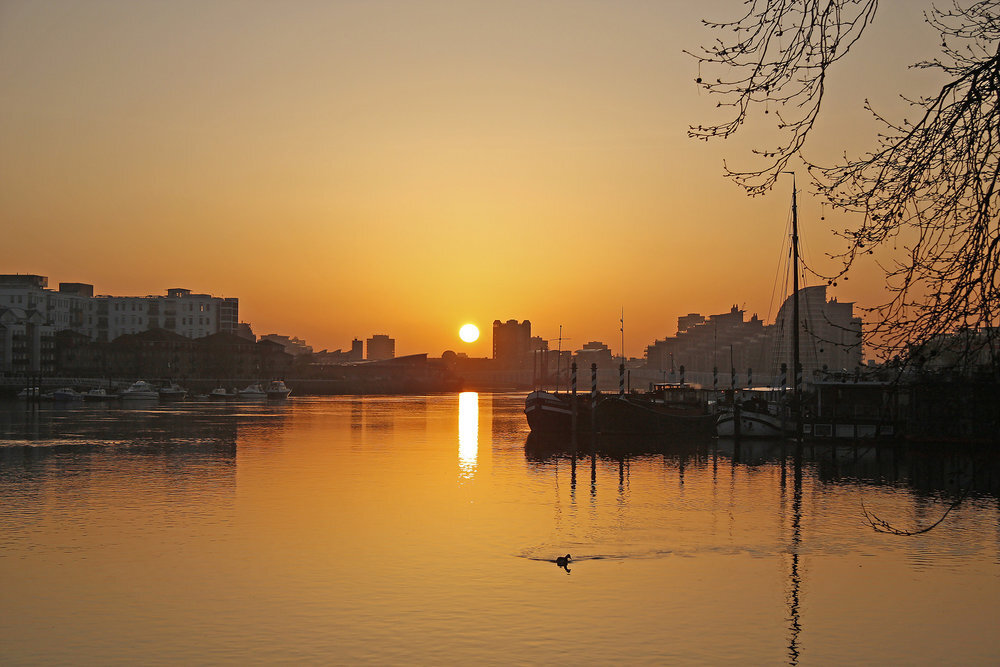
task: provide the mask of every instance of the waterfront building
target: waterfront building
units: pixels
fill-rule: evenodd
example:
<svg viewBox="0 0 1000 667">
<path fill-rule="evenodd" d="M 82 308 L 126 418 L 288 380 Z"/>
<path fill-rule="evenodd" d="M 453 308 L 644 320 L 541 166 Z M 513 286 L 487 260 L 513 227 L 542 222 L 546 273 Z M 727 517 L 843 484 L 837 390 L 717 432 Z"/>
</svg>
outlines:
<svg viewBox="0 0 1000 667">
<path fill-rule="evenodd" d="M 528 319 L 522 322 L 512 319 L 505 322 L 495 319 L 492 329 L 493 360 L 498 367 L 505 369 L 517 369 L 530 367 L 532 359 L 532 349 L 531 324 Z"/>
<path fill-rule="evenodd" d="M 736 369 L 738 376 L 744 377 L 748 370 L 756 368 L 759 374 L 766 364 L 768 343 L 763 322 L 754 314 L 747 320 L 745 311 L 734 304 L 728 313 L 716 314 L 705 317 L 695 312 L 678 318 L 678 331 L 676 336 L 656 341 L 646 349 L 647 368 L 660 371 L 664 380 L 678 379 L 680 366 L 684 366 L 687 380 L 708 384 L 714 382 L 713 369 L 719 368 L 719 387 L 728 387 L 732 384 L 731 370 Z"/>
<path fill-rule="evenodd" d="M 268 340 L 279 344 L 283 347 L 284 351 L 294 356 L 313 354 L 313 348 L 307 344 L 305 340 L 299 338 L 276 334 L 265 334 L 260 337 L 260 340 Z"/>
<path fill-rule="evenodd" d="M 83 334 L 67 330 L 56 333 L 58 355 L 57 372 L 68 376 L 91 377 L 134 377 L 180 379 L 232 379 L 255 380 L 285 376 L 291 366 L 293 358 L 280 344 L 267 340 L 255 341 L 230 333 L 215 333 L 195 340 L 163 329 L 150 329 L 134 334 L 125 334 L 110 342 L 92 341 Z"/>
<path fill-rule="evenodd" d="M 31 373 L 49 373 L 53 370 L 55 361 L 54 350 L 54 327 L 46 324 L 42 315 L 35 310 L 27 311 L 23 309 L 0 307 L 0 373 L 26 374 Z"/>
<path fill-rule="evenodd" d="M 123 334 L 132 334 L 155 328 L 167 330 L 192 339 L 199 338 L 216 333 L 236 333 L 238 325 L 238 299 L 216 297 L 206 294 L 197 294 L 183 288 L 170 288 L 165 296 L 125 297 L 100 295 L 90 300 L 88 315 L 87 330 L 93 340 L 110 341 Z M 95 320 L 90 319 L 91 312 L 97 316 Z"/>
<path fill-rule="evenodd" d="M 0 373 L 51 373 L 55 364 L 54 332 L 72 325 L 75 299 L 71 296 L 61 296 L 48 289 L 47 277 L 30 274 L 0 275 Z"/>
<path fill-rule="evenodd" d="M 94 295 L 93 285 L 77 282 L 61 282 L 58 290 L 48 289 L 48 277 L 32 274 L 0 274 L 0 373 L 50 372 L 55 363 L 54 343 L 56 332 L 70 331 L 86 336 L 90 341 L 109 342 L 121 336 L 159 329 L 194 339 L 217 333 L 238 333 L 238 298 L 196 294 L 184 288 L 170 288 L 164 296 L 128 296 Z"/>
<path fill-rule="evenodd" d="M 840 302 L 835 298 L 827 299 L 825 285 L 803 288 L 799 290 L 799 308 L 801 324 L 800 337 L 800 360 L 806 381 L 812 378 L 818 379 L 827 372 L 852 373 L 862 364 L 862 320 L 854 316 L 853 309 L 854 304 L 850 302 Z M 780 309 L 775 322 L 773 338 L 778 341 L 775 363 L 785 362 L 790 368 L 792 362 L 792 340 L 793 310 L 792 297 L 788 297 Z"/>
<path fill-rule="evenodd" d="M 395 340 L 384 334 L 377 334 L 366 340 L 367 350 L 367 354 L 366 359 L 374 361 L 392 359 L 395 357 Z"/>
<path fill-rule="evenodd" d="M 598 341 L 589 341 L 579 350 L 574 355 L 578 368 L 588 372 L 592 364 L 597 364 L 598 369 L 602 370 L 617 369 L 618 363 L 615 362 L 612 352 L 608 346 L 602 342 Z"/>
<path fill-rule="evenodd" d="M 252 329 L 249 323 L 243 322 L 238 322 L 233 332 L 237 335 L 251 341 L 257 341 L 257 338 Z"/>
<path fill-rule="evenodd" d="M 661 372 L 665 378 L 676 377 L 680 366 L 685 366 L 686 379 L 708 386 L 727 388 L 735 381 L 738 386 L 746 386 L 751 372 L 753 385 L 773 385 L 780 381 L 780 367 L 783 363 L 792 368 L 792 296 L 779 309 L 775 323 L 767 326 L 755 313 L 747 320 L 746 311 L 734 305 L 729 312 L 705 317 L 694 312 L 678 318 L 678 330 L 675 336 L 656 341 L 646 349 L 646 368 Z M 852 303 L 826 299 L 826 285 L 800 289 L 800 359 L 805 380 L 819 379 L 824 373 L 852 371 L 862 364 L 861 335 L 861 319 L 854 316 Z M 786 382 L 793 380 L 789 371 Z"/>
<path fill-rule="evenodd" d="M 946 372 L 954 376 L 985 374 L 993 374 L 1000 365 L 1000 354 L 996 347 L 996 342 L 1000 337 L 1000 329 L 992 327 L 966 329 L 955 332 L 935 335 L 929 338 L 922 344 L 908 349 L 905 358 L 912 368 L 939 374 Z"/>
</svg>

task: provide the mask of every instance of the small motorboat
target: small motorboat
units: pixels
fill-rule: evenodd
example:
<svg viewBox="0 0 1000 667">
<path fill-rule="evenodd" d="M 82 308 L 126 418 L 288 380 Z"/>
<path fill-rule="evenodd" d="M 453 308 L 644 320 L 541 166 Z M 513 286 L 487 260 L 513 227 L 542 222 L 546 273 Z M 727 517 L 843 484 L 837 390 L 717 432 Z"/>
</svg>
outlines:
<svg viewBox="0 0 1000 667">
<path fill-rule="evenodd" d="M 230 391 L 222 387 L 218 387 L 209 392 L 209 398 L 213 400 L 229 400 L 237 397 L 237 391 L 234 389 Z"/>
<path fill-rule="evenodd" d="M 238 395 L 240 399 L 265 399 L 268 395 L 259 383 L 256 383 L 239 390 Z"/>
<path fill-rule="evenodd" d="M 71 388 L 59 388 L 52 392 L 51 397 L 53 401 L 63 402 L 83 401 L 83 395 Z"/>
<path fill-rule="evenodd" d="M 266 394 L 267 398 L 272 399 L 285 399 L 290 395 L 291 391 L 283 381 L 279 380 L 273 380 L 267 385 Z"/>
<path fill-rule="evenodd" d="M 158 400 L 159 394 L 155 387 L 146 381 L 138 380 L 121 393 L 120 398 L 123 400 L 138 400 L 153 401 Z"/>
<path fill-rule="evenodd" d="M 187 395 L 187 390 L 179 386 L 177 383 L 172 382 L 164 386 L 163 386 L 158 389 L 159 398 L 163 400 L 183 400 Z"/>
<path fill-rule="evenodd" d="M 105 401 L 117 397 L 110 394 L 103 388 L 96 388 L 88 391 L 83 394 L 83 400 L 89 402 Z"/>
</svg>

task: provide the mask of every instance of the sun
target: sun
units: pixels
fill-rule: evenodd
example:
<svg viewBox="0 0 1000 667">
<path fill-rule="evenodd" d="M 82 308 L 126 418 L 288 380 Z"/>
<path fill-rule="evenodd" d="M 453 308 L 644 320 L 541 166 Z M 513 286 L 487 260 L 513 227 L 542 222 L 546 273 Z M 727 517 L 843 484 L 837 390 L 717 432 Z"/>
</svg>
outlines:
<svg viewBox="0 0 1000 667">
<path fill-rule="evenodd" d="M 459 336 L 463 342 L 470 343 L 475 342 L 479 337 L 480 333 L 478 327 L 470 323 L 463 325 L 460 329 Z"/>
</svg>

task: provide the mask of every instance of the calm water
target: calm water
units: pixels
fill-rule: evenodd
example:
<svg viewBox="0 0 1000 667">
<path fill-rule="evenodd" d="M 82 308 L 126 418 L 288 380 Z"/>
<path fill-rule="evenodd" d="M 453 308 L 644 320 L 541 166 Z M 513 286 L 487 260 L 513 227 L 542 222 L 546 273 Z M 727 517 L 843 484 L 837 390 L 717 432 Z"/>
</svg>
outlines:
<svg viewBox="0 0 1000 667">
<path fill-rule="evenodd" d="M 0 405 L 0 664 L 310 663 L 329 664 L 997 664 L 1000 660 L 1000 517 L 997 463 L 976 457 L 874 448 L 806 448 L 800 459 L 777 444 L 675 443 L 665 450 L 650 443 L 615 443 L 618 453 L 573 457 L 569 447 L 528 441 L 521 394 L 464 394 L 420 397 L 297 398 L 284 404 L 41 407 Z M 862 506 L 904 529 L 932 524 L 971 485 L 972 493 L 937 529 L 918 537 L 877 534 L 864 520 Z M 550 561 L 568 552 L 574 556 L 568 572 Z"/>
</svg>

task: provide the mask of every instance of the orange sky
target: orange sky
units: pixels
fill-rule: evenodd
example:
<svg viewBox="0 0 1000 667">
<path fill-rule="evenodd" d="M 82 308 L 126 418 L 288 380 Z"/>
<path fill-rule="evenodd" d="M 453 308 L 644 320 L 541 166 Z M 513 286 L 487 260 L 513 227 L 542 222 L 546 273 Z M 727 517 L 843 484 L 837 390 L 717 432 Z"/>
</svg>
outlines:
<svg viewBox="0 0 1000 667">
<path fill-rule="evenodd" d="M 722 177 L 722 159 L 741 164 L 763 135 L 712 145 L 689 140 L 686 126 L 710 121 L 716 103 L 694 85 L 697 65 L 680 51 L 708 41 L 698 19 L 731 16 L 743 6 L 738 0 L 597 2 L 261 1 L 0 1 L 0 273 L 38 273 L 59 281 L 93 283 L 98 294 L 162 294 L 170 286 L 240 298 L 241 316 L 258 332 L 301 336 L 316 348 L 348 348 L 352 338 L 384 333 L 395 337 L 397 354 L 454 350 L 488 357 L 493 319 L 531 319 L 534 333 L 554 339 L 561 324 L 570 349 L 597 338 L 619 351 L 618 313 L 625 308 L 626 353 L 637 357 L 652 340 L 674 334 L 678 314 L 726 312 L 734 303 L 767 317 L 788 214 L 790 184 L 754 200 Z M 928 76 L 905 68 L 936 44 L 913 2 L 884 1 L 879 20 L 833 81 L 813 143 L 830 155 L 866 148 L 873 126 L 860 106 L 864 98 L 891 108 L 901 85 L 913 88 Z M 836 245 L 828 230 L 846 225 L 803 194 L 800 219 L 806 252 L 817 262 Z M 871 304 L 881 289 L 877 273 L 863 271 L 830 293 L 842 299 Z M 468 320 L 486 333 L 475 345 L 460 342 L 457 328 Z"/>
</svg>

